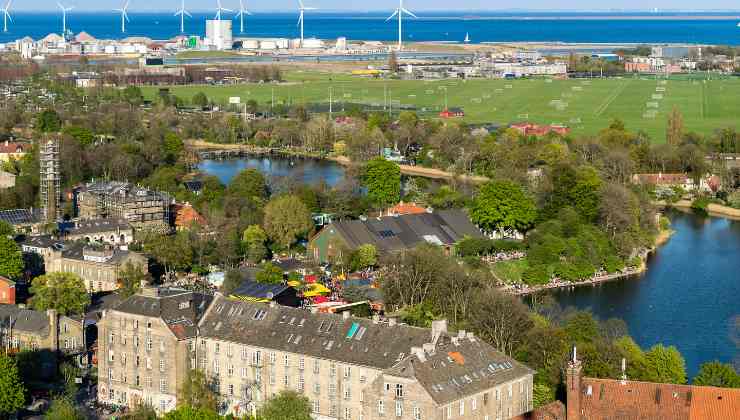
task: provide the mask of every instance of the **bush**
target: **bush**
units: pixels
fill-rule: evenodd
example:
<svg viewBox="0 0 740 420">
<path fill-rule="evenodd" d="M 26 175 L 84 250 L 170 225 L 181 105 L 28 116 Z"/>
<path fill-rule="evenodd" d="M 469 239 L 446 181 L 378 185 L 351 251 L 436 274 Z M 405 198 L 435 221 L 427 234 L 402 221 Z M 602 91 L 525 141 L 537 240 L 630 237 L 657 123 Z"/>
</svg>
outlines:
<svg viewBox="0 0 740 420">
<path fill-rule="evenodd" d="M 538 265 L 534 266 L 531 266 L 522 273 L 522 281 L 529 285 L 541 285 L 546 284 L 550 281 L 551 277 L 550 271 L 547 266 L 543 265 Z"/>
</svg>

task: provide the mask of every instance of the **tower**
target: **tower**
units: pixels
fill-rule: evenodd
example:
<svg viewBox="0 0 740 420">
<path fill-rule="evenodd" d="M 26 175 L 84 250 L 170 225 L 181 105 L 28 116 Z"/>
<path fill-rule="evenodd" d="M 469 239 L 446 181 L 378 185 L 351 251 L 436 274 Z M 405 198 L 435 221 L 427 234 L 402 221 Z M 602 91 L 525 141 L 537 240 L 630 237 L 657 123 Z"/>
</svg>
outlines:
<svg viewBox="0 0 740 420">
<path fill-rule="evenodd" d="M 580 420 L 581 400 L 581 377 L 582 365 L 581 361 L 577 359 L 576 347 L 574 345 L 572 352 L 571 359 L 568 363 L 566 370 L 566 397 L 567 401 L 566 408 L 566 420 Z"/>
<path fill-rule="evenodd" d="M 39 153 L 40 173 L 40 197 L 44 221 L 48 223 L 55 222 L 60 215 L 61 187 L 61 175 L 59 157 L 59 144 L 57 140 L 52 138 L 46 138 L 41 141 Z"/>
</svg>

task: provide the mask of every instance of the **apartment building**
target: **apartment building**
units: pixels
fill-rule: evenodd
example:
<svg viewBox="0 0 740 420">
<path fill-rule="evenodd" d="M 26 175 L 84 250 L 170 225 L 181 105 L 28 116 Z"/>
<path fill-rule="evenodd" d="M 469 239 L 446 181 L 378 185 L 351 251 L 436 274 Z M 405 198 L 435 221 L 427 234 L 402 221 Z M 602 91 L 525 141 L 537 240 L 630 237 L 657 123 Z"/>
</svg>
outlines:
<svg viewBox="0 0 740 420">
<path fill-rule="evenodd" d="M 152 228 L 165 228 L 169 226 L 169 214 L 170 198 L 165 194 L 125 182 L 113 181 L 100 181 L 86 184 L 75 191 L 78 215 L 82 219 L 117 218 L 124 219 L 137 229 L 143 227 Z"/>
<path fill-rule="evenodd" d="M 177 390 L 188 373 L 194 353 L 198 322 L 211 302 L 211 297 L 201 294 L 183 290 L 150 288 L 144 287 L 142 293 L 126 299 L 113 309 L 105 310 L 98 327 L 98 400 L 103 403 L 132 406 L 145 402 L 161 413 L 175 409 L 177 402 Z"/>
<path fill-rule="evenodd" d="M 446 321 L 437 321 L 430 330 L 374 320 L 350 317 L 347 312 L 342 315 L 311 313 L 301 309 L 231 300 L 218 296 L 199 324 L 199 334 L 196 351 L 198 368 L 204 371 L 213 382 L 230 412 L 240 414 L 257 409 L 265 400 L 284 390 L 292 390 L 305 394 L 311 401 L 314 418 L 322 420 L 427 419 L 461 419 L 498 420 L 510 418 L 532 410 L 532 370 L 495 351 L 490 345 L 465 332 L 447 333 Z"/>
<path fill-rule="evenodd" d="M 393 418 L 399 420 L 443 420 L 452 419 L 499 420 L 511 418 L 532 410 L 532 370 L 497 351 L 468 332 L 448 333 L 446 321 L 435 321 L 431 329 L 417 328 L 388 321 L 314 312 L 279 305 L 232 300 L 219 295 L 214 298 L 182 290 L 145 288 L 143 293 L 125 300 L 113 310 L 106 311 L 99 325 L 99 402 L 132 405 L 140 401 L 150 403 L 160 414 L 176 407 L 178 390 L 190 369 L 198 369 L 204 372 L 221 398 L 225 412 L 242 415 L 254 412 L 268 399 L 285 390 L 297 391 L 310 399 L 314 418 L 320 420 L 369 420 Z"/>
</svg>

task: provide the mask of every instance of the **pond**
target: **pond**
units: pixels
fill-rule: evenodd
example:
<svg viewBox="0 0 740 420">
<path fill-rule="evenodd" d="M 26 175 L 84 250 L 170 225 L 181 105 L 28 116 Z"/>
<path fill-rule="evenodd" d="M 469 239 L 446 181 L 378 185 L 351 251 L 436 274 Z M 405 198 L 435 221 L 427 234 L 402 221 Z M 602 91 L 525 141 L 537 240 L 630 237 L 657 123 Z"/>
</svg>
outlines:
<svg viewBox="0 0 740 420">
<path fill-rule="evenodd" d="M 625 321 L 633 338 L 644 348 L 659 343 L 676 346 L 686 359 L 687 371 L 690 377 L 696 373 L 701 363 L 713 360 L 740 363 L 740 222 L 673 211 L 669 214 L 675 233 L 668 242 L 658 249 L 649 259 L 647 272 L 639 277 L 606 283 L 593 287 L 586 286 L 551 292 L 562 307 L 572 306 L 581 309 L 589 309 L 601 319 L 617 317 Z"/>
<path fill-rule="evenodd" d="M 214 160 L 204 160 L 197 166 L 201 171 L 219 178 L 221 182 L 227 185 L 233 177 L 243 170 L 249 168 L 257 169 L 265 175 L 267 179 L 287 178 L 295 182 L 312 185 L 324 183 L 330 187 L 336 186 L 345 179 L 345 168 L 335 162 L 313 159 L 262 157 L 249 157 L 240 159 Z"/>
</svg>

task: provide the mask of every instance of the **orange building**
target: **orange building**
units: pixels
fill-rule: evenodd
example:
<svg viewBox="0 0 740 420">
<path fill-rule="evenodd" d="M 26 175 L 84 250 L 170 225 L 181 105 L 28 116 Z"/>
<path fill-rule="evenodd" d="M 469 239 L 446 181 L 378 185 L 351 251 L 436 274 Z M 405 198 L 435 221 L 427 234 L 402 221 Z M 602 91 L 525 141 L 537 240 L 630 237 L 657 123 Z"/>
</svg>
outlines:
<svg viewBox="0 0 740 420">
<path fill-rule="evenodd" d="M 0 304 L 16 304 L 16 283 L 6 277 L 0 276 Z"/>
</svg>

